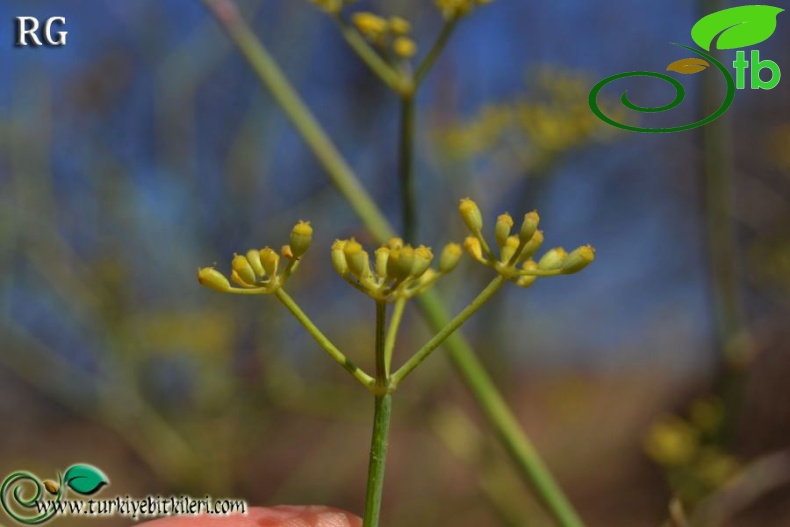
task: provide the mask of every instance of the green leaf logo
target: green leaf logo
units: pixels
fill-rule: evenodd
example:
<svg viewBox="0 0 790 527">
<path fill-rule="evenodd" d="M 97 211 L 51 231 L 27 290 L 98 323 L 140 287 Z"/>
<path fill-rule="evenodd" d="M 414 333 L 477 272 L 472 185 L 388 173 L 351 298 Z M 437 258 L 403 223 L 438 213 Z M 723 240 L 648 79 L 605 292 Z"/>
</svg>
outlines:
<svg viewBox="0 0 790 527">
<path fill-rule="evenodd" d="M 109 480 L 105 474 L 100 470 L 90 465 L 82 464 L 77 464 L 68 468 L 63 478 L 65 484 L 74 491 L 83 495 L 90 495 L 95 493 L 104 485 L 109 484 Z"/>
<path fill-rule="evenodd" d="M 733 49 L 756 45 L 768 39 L 775 31 L 777 24 L 776 17 L 785 9 L 764 5 L 750 5 L 730 8 L 707 15 L 696 23 L 692 29 L 691 36 L 695 43 L 702 48 L 709 51 L 714 40 L 719 36 L 715 46 L 719 49 Z"/>
</svg>

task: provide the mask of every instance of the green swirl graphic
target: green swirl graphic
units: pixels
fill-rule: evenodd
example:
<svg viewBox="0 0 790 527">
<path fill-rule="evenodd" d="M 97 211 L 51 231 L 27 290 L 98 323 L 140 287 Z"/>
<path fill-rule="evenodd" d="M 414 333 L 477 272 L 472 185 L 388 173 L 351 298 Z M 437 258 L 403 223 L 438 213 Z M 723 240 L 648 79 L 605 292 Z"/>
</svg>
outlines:
<svg viewBox="0 0 790 527">
<path fill-rule="evenodd" d="M 19 523 L 29 525 L 37 525 L 46 522 L 56 514 L 54 509 L 34 516 L 24 516 L 15 511 L 19 508 L 38 510 L 36 504 L 42 497 L 44 490 L 44 484 L 33 474 L 21 471 L 12 474 L 7 477 L 0 488 L 0 504 L 8 516 Z M 52 501 L 58 502 L 62 499 L 63 487 L 62 476 L 58 473 L 58 492 Z M 32 483 L 35 492 L 32 497 L 26 498 L 22 496 L 26 483 Z M 9 504 L 8 500 L 13 495 L 14 505 Z"/>
<path fill-rule="evenodd" d="M 670 110 L 680 105 L 685 98 L 685 90 L 679 81 L 668 75 L 654 72 L 636 71 L 619 74 L 605 78 L 594 86 L 589 95 L 589 105 L 594 114 L 603 121 L 611 125 L 624 130 L 646 133 L 669 133 L 690 130 L 710 123 L 725 113 L 733 102 L 735 94 L 735 82 L 729 71 L 713 57 L 703 51 L 680 44 L 674 44 L 701 56 L 715 65 L 724 77 L 727 83 L 727 94 L 721 106 L 711 115 L 701 120 L 687 125 L 665 128 L 648 128 L 633 126 L 618 122 L 605 115 L 598 105 L 597 99 L 600 91 L 609 83 L 626 77 L 650 77 L 660 79 L 671 84 L 676 89 L 676 97 L 671 103 L 658 107 L 643 107 L 632 103 L 628 97 L 628 91 L 624 92 L 621 99 L 622 104 L 629 109 L 643 113 L 656 113 Z"/>
</svg>

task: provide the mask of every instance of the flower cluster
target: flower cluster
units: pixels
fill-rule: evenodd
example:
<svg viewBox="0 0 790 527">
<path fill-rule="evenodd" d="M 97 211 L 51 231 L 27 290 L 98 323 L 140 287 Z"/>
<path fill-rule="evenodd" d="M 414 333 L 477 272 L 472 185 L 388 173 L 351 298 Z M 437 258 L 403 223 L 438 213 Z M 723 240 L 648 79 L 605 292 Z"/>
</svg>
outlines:
<svg viewBox="0 0 790 527">
<path fill-rule="evenodd" d="M 311 2 L 317 5 L 321 9 L 327 12 L 332 14 L 336 14 L 340 12 L 345 6 L 352 3 L 357 0 L 311 0 Z"/>
<path fill-rule="evenodd" d="M 462 254 L 461 246 L 452 242 L 445 246 L 439 259 L 438 268 L 431 268 L 434 256 L 430 248 L 422 245 L 416 248 L 404 243 L 401 238 L 393 238 L 374 252 L 374 262 L 371 267 L 370 256 L 355 239 L 337 240 L 332 246 L 331 257 L 334 268 L 343 278 L 355 287 L 378 301 L 391 301 L 410 298 L 424 291 L 435 283 L 438 278 L 454 269 L 457 265 Z"/>
<path fill-rule="evenodd" d="M 446 18 L 455 18 L 469 14 L 475 7 L 491 3 L 493 0 L 436 0 L 436 4 Z"/>
<path fill-rule="evenodd" d="M 594 260 L 595 250 L 589 245 L 580 247 L 569 253 L 560 247 L 549 250 L 536 262 L 532 258 L 542 245 L 544 241 L 543 233 L 537 229 L 540 219 L 536 211 L 525 214 L 521 227 L 517 234 L 511 234 L 514 224 L 512 217 L 507 213 L 500 215 L 497 219 L 494 235 L 499 251 L 499 257 L 494 254 L 482 233 L 483 223 L 481 212 L 476 203 L 468 198 L 460 200 L 459 212 L 471 235 L 466 238 L 463 246 L 474 259 L 494 269 L 501 275 L 522 287 L 530 287 L 539 276 L 554 276 L 564 274 L 572 274 L 582 270 Z"/>
<path fill-rule="evenodd" d="M 416 54 L 417 47 L 414 41 L 408 36 L 411 31 L 411 24 L 403 18 L 396 16 L 385 18 L 370 12 L 357 12 L 352 17 L 352 22 L 359 32 L 369 41 L 381 47 L 390 47 L 397 57 L 404 58 L 410 58 Z"/>
<path fill-rule="evenodd" d="M 244 255 L 235 254 L 231 264 L 232 270 L 230 280 L 240 287 L 233 288 L 228 279 L 214 268 L 199 268 L 198 273 L 198 280 L 200 284 L 220 292 L 226 292 L 242 294 L 268 294 L 273 293 L 282 286 L 296 269 L 300 258 L 307 252 L 312 240 L 313 229 L 308 222 L 300 221 L 293 227 L 290 237 L 290 244 L 282 246 L 280 253 L 267 246 L 260 250 L 251 249 Z M 280 265 L 281 257 L 289 262 L 284 266 Z"/>
</svg>

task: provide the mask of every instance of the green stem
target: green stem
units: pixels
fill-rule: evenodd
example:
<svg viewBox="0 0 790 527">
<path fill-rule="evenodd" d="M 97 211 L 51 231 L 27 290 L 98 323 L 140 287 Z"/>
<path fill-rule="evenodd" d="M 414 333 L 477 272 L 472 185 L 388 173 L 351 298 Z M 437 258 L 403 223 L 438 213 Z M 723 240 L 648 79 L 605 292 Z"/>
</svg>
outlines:
<svg viewBox="0 0 790 527">
<path fill-rule="evenodd" d="M 446 344 L 451 361 L 483 412 L 486 419 L 495 431 L 499 440 L 505 448 L 519 472 L 547 510 L 561 527 L 584 527 L 583 523 L 544 463 L 492 380 L 464 337 L 458 331 L 448 336 Z M 418 297 L 418 304 L 430 326 L 436 328 L 446 324 L 449 316 L 441 302 L 432 290 L 427 292 Z"/>
<path fill-rule="evenodd" d="M 376 236 L 385 239 L 392 236 L 392 230 L 388 222 L 371 198 L 356 178 L 352 170 L 297 93 L 274 60 L 241 16 L 233 0 L 202 0 L 245 57 L 253 70 L 289 118 L 306 143 L 330 175 L 334 183 L 348 200 L 351 206 Z"/>
<path fill-rule="evenodd" d="M 339 350 L 315 325 L 310 318 L 306 315 L 292 298 L 280 287 L 274 294 L 281 302 L 295 317 L 315 340 L 329 355 L 334 360 L 339 364 L 367 389 L 373 390 L 375 387 L 376 380 L 358 367 Z"/>
<path fill-rule="evenodd" d="M 415 75 L 415 86 L 419 86 L 430 71 L 438 58 L 444 49 L 458 24 L 460 17 L 457 16 L 447 20 L 437 40 L 426 56 L 417 68 Z"/>
<path fill-rule="evenodd" d="M 399 156 L 399 181 L 400 181 L 404 239 L 408 243 L 415 243 L 417 222 L 416 213 L 416 194 L 413 170 L 413 154 L 415 119 L 415 103 L 413 94 L 401 98 L 401 122 Z"/>
<path fill-rule="evenodd" d="M 355 28 L 351 26 L 343 19 L 342 15 L 338 14 L 334 18 L 345 40 L 362 61 L 391 89 L 396 92 L 400 92 L 403 86 L 402 74 L 389 65 L 370 45 Z"/>
<path fill-rule="evenodd" d="M 385 301 L 376 301 L 376 329 L 375 344 L 376 378 L 376 382 L 379 388 L 383 388 L 384 392 L 388 388 L 387 383 L 389 376 L 387 369 L 385 345 L 386 309 L 387 305 Z"/>
<path fill-rule="evenodd" d="M 393 353 L 396 340 L 406 303 L 406 299 L 402 298 L 396 302 L 391 320 L 389 326 L 385 342 L 384 354 L 385 358 L 385 370 L 389 376 Z"/>
<path fill-rule="evenodd" d="M 380 391 L 375 395 L 374 418 L 369 463 L 365 510 L 363 521 L 363 527 L 378 527 L 381 507 L 388 442 L 392 398 L 387 371 L 385 365 L 385 346 L 386 302 L 376 301 L 376 386 Z"/>
<path fill-rule="evenodd" d="M 388 446 L 388 439 L 391 409 L 392 395 L 388 393 L 375 396 L 374 419 L 369 464 L 365 511 L 363 521 L 363 527 L 377 527 L 379 523 L 380 512 L 383 490 L 385 466 Z"/>
<path fill-rule="evenodd" d="M 393 374 L 391 382 L 395 389 L 403 379 L 418 366 L 453 333 L 489 300 L 502 286 L 505 282 L 505 278 L 501 276 L 496 276 L 489 284 L 474 300 L 455 317 L 443 327 L 440 331 L 421 348 L 397 371 Z"/>
</svg>

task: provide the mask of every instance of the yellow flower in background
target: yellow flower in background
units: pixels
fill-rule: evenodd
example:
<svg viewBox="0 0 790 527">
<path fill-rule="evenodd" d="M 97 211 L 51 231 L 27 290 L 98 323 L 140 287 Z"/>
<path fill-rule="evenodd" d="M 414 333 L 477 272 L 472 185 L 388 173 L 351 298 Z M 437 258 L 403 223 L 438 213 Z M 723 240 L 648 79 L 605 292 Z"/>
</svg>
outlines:
<svg viewBox="0 0 790 527">
<path fill-rule="evenodd" d="M 645 451 L 649 457 L 660 464 L 671 466 L 682 466 L 691 463 L 697 452 L 699 444 L 697 433 L 689 423 L 678 417 L 670 415 L 659 418 L 649 429 L 644 445 Z"/>
<path fill-rule="evenodd" d="M 377 41 L 383 38 L 387 33 L 389 29 L 389 24 L 386 19 L 369 12 L 358 12 L 353 15 L 352 21 L 356 28 L 367 38 L 373 41 Z"/>
<path fill-rule="evenodd" d="M 393 50 L 399 57 L 404 58 L 410 58 L 414 56 L 417 51 L 417 47 L 414 41 L 409 38 L 405 37 L 398 37 L 393 43 Z"/>
</svg>

